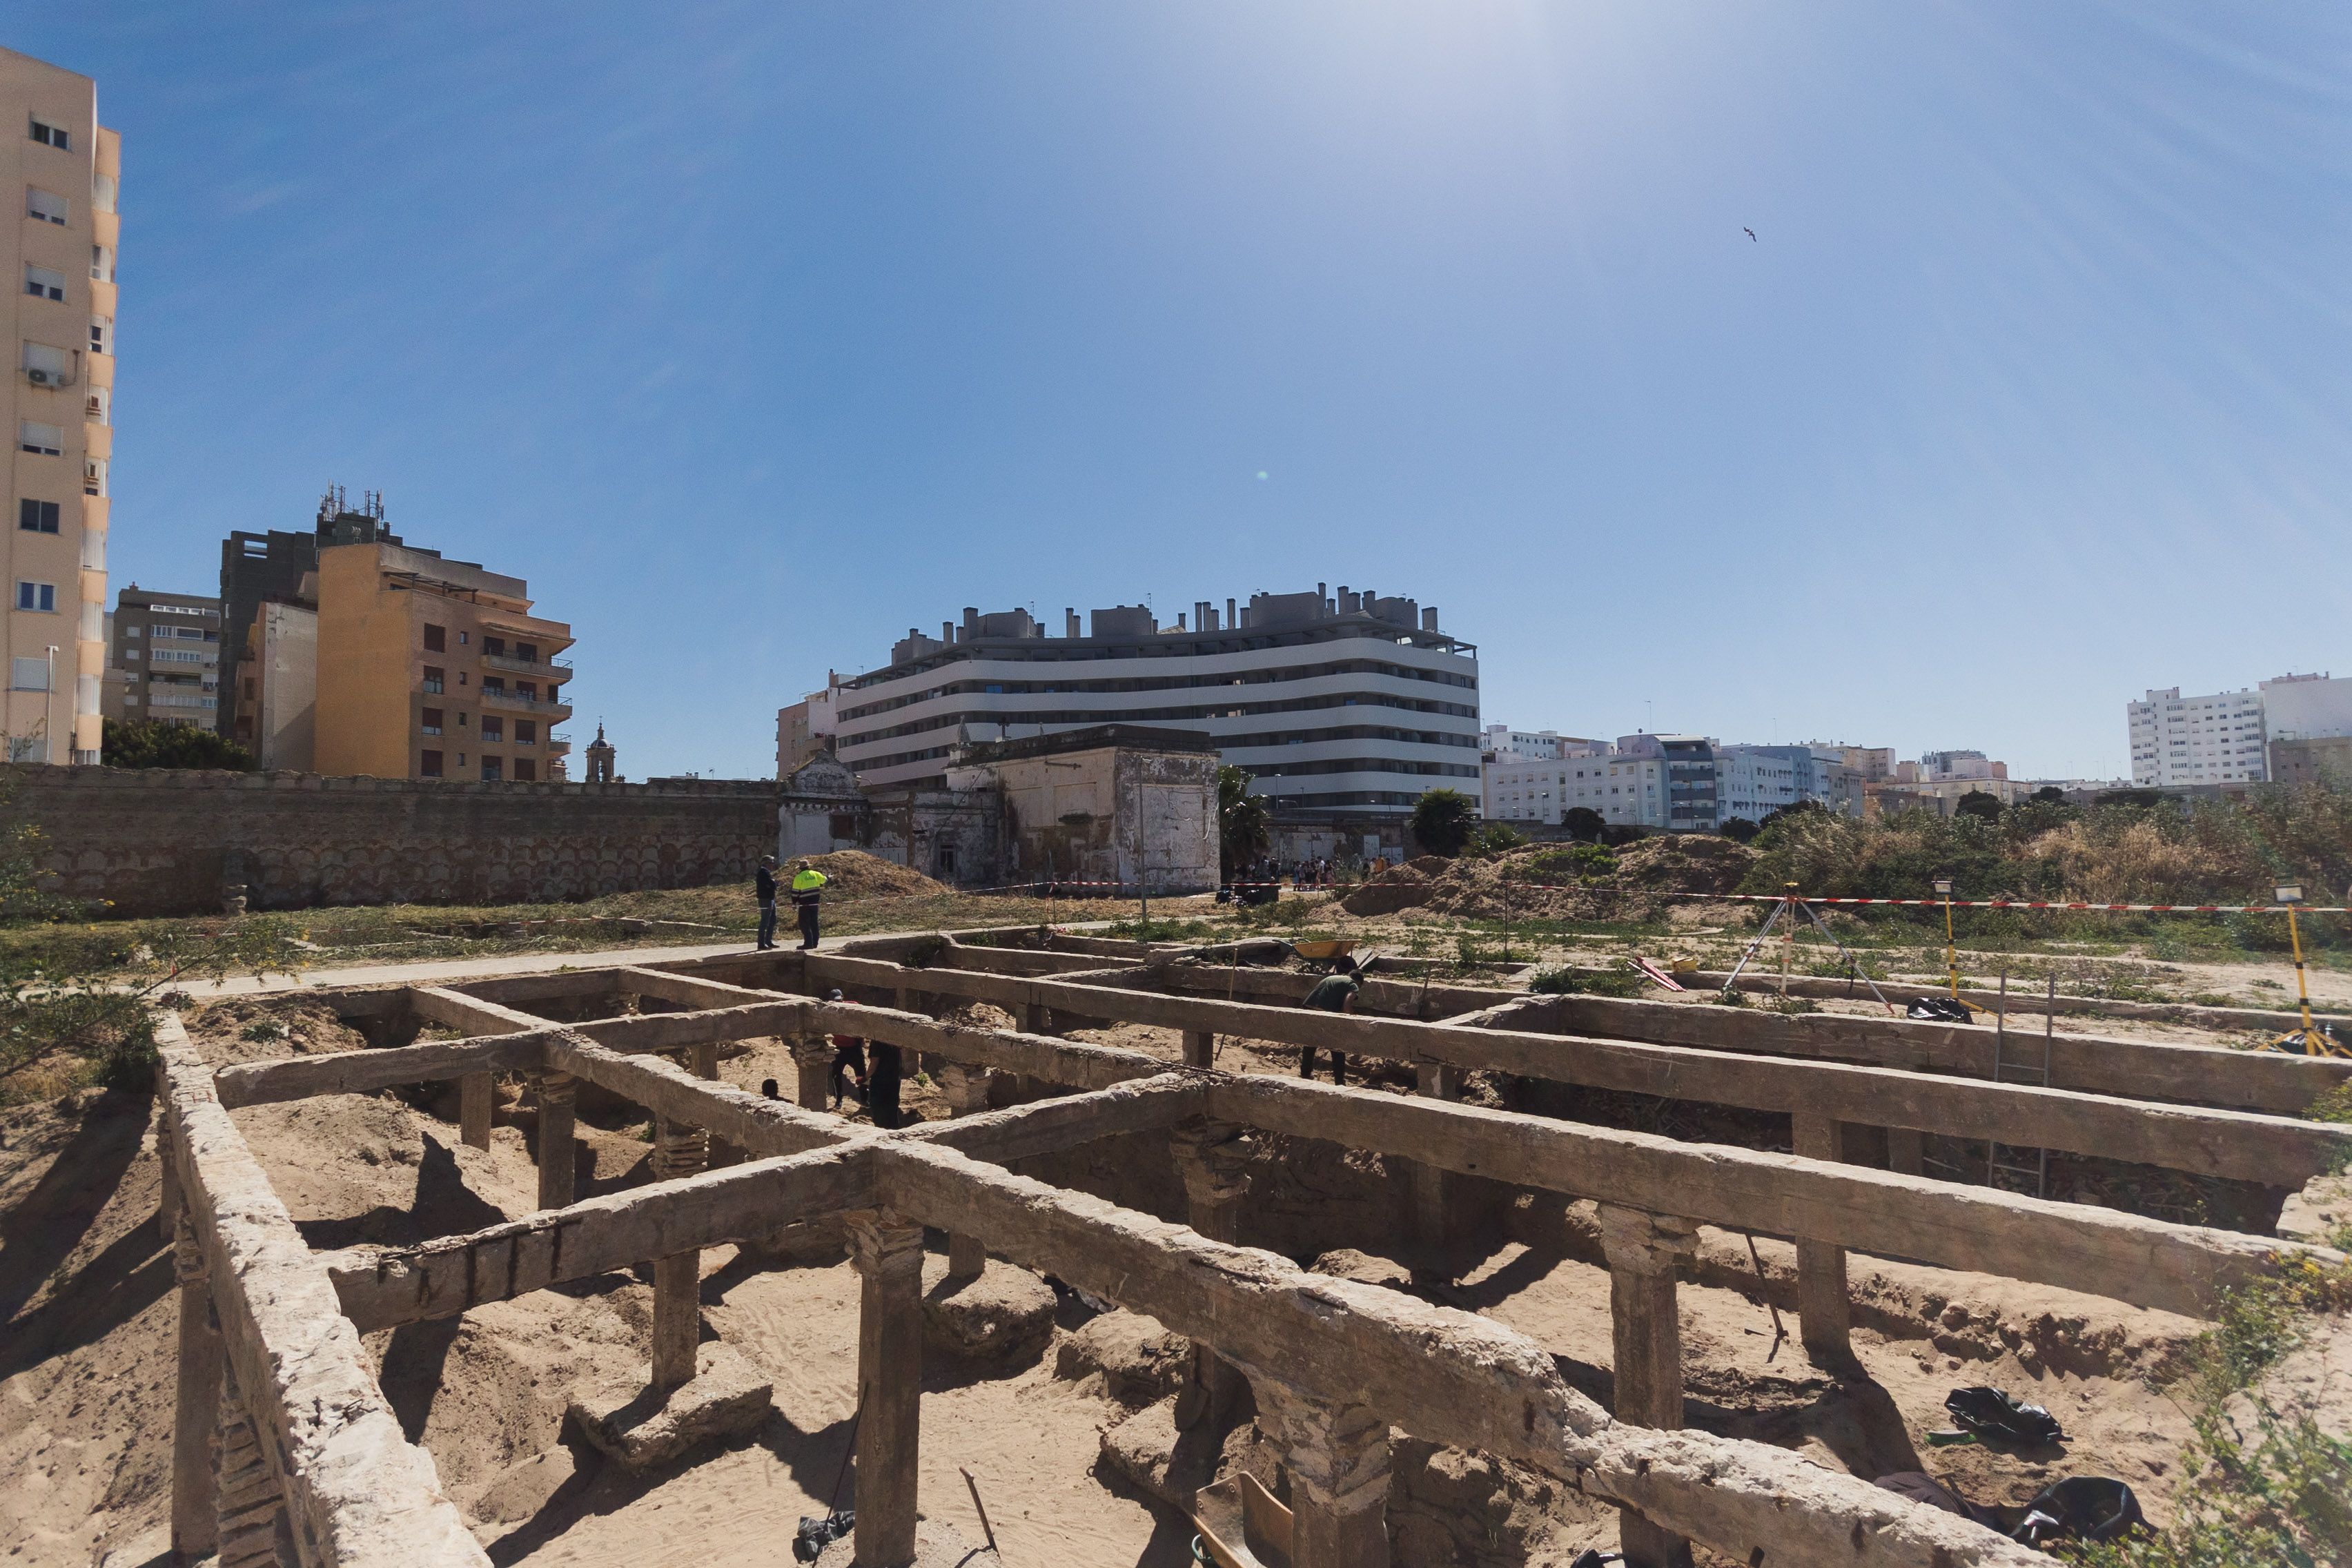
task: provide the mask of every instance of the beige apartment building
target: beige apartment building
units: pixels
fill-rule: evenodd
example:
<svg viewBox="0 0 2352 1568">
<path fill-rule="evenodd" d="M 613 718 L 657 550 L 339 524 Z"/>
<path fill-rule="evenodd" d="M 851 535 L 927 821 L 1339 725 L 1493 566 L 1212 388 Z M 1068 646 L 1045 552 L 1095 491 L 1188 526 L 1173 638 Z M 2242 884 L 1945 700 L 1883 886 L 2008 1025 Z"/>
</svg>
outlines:
<svg viewBox="0 0 2352 1568">
<path fill-rule="evenodd" d="M 526 581 L 380 540 L 321 548 L 316 579 L 314 770 L 324 774 L 531 782 L 562 779 L 569 744 L 550 732 L 572 712 L 561 694 L 572 671 L 558 656 L 574 641 L 566 624 L 534 616 Z M 256 674 L 257 687 L 242 696 L 266 712 L 274 708 Z M 257 623 L 254 635 L 265 651 L 272 628 Z"/>
<path fill-rule="evenodd" d="M 85 77 L 0 47 L 0 163 L 16 194 L 17 220 L 12 229 L 13 364 L 5 401 L 5 428 L 13 433 L 8 559 L 0 626 L 5 626 L 8 677 L 0 722 L 7 761 L 95 764 L 100 756 L 102 679 L 106 669 L 106 559 L 115 356 L 118 135 L 97 123 L 94 82 Z"/>
<path fill-rule="evenodd" d="M 115 721 L 147 721 L 214 729 L 220 680 L 221 609 L 218 598 L 141 589 L 134 582 L 118 593 L 114 613 L 108 619 L 110 661 L 103 689 L 103 717 Z"/>
</svg>

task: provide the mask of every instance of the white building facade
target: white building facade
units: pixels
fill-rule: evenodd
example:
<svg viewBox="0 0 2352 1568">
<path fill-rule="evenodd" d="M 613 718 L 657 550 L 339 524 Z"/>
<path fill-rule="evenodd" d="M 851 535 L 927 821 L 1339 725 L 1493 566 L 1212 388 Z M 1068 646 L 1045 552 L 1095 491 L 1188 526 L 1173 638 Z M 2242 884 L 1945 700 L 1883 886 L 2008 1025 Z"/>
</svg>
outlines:
<svg viewBox="0 0 2352 1568">
<path fill-rule="evenodd" d="M 1604 742 L 1587 742 L 1551 760 L 1492 755 L 1483 763 L 1482 811 L 1487 820 L 1558 826 L 1569 810 L 1581 806 L 1598 812 L 1608 824 L 1662 828 L 1666 826 L 1664 758 L 1626 756 Z"/>
<path fill-rule="evenodd" d="M 2182 698 L 2179 688 L 2149 690 L 2144 700 L 2126 704 L 2134 784 L 2143 787 L 2171 788 L 2261 783 L 2267 779 L 2264 691 L 2242 690 Z"/>
<path fill-rule="evenodd" d="M 2335 679 L 2326 674 L 2287 675 L 2260 682 L 2266 739 L 2275 741 L 2316 740 L 2352 737 L 2352 679 Z"/>
<path fill-rule="evenodd" d="M 869 788 L 941 778 L 962 747 L 1116 722 L 1206 732 L 1225 762 L 1252 773 L 1255 791 L 1281 811 L 1404 814 L 1432 787 L 1477 788 L 1481 754 L 1476 647 L 1438 630 L 1436 611 L 1407 599 L 1318 584 L 1313 593 L 1253 595 L 1247 604 L 1199 602 L 1167 626 L 1141 605 L 1096 610 L 1083 637 L 1076 610 L 1065 610 L 1065 635 L 1053 637 L 1024 611 L 965 612 L 962 624 L 944 623 L 939 639 L 910 629 L 885 668 L 846 680 L 832 690 L 834 753 Z"/>
</svg>

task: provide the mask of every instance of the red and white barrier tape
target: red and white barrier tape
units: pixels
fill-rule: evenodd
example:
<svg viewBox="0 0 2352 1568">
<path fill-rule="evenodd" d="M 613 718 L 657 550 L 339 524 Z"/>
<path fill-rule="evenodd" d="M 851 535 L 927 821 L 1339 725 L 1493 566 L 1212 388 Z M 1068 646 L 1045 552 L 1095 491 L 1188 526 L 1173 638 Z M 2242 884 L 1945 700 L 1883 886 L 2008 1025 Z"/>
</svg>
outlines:
<svg viewBox="0 0 2352 1568">
<path fill-rule="evenodd" d="M 2282 905 L 2191 905 L 2003 900 L 1965 900 L 1823 897 L 1796 895 L 1801 903 L 1836 906 L 1887 906 L 1970 909 L 2032 910 L 2065 911 L 2236 913 L 2283 913 L 2291 908 L 2305 914 L 2352 912 L 2352 908 L 2339 906 Z M 1775 903 L 1785 902 L 1783 895 L 1748 895 L 1693 892 L 1669 892 L 1664 897 Z"/>
</svg>

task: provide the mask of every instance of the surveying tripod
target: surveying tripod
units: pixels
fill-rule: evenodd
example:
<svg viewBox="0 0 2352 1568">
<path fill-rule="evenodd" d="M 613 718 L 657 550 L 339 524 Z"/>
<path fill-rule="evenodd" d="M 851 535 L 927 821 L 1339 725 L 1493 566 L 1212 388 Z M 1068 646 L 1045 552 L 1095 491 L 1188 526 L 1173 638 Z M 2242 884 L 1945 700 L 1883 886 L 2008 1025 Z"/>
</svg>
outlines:
<svg viewBox="0 0 2352 1568">
<path fill-rule="evenodd" d="M 1723 984 L 1722 991 L 1727 995 L 1733 993 L 1737 980 L 1785 916 L 1790 925 L 1783 934 L 1783 942 L 1793 946 L 1798 911 L 1801 911 L 1846 961 L 1851 974 L 1862 980 L 1891 1016 L 1896 1011 L 1811 905 L 1797 895 L 1795 882 L 1785 884 L 1785 890 Z M 1787 951 L 1784 947 L 1782 974 L 1784 998 L 1787 975 Z"/>
</svg>

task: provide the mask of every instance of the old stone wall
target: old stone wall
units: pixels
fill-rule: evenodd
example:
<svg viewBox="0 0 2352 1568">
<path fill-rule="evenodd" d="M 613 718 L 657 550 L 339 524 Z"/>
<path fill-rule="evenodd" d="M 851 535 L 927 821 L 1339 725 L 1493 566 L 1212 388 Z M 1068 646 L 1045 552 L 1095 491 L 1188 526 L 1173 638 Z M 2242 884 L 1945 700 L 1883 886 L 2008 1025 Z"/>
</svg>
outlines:
<svg viewBox="0 0 2352 1568">
<path fill-rule="evenodd" d="M 7 809 L 42 831 L 44 867 L 58 876 L 57 891 L 79 899 L 110 900 L 112 914 L 147 916 L 218 911 L 226 888 L 242 883 L 254 910 L 402 902 L 472 903 L 554 902 L 625 891 L 699 886 L 749 878 L 758 857 L 774 845 L 777 788 L 772 782 L 691 781 L 655 784 L 496 784 L 198 771 L 14 766 L 0 770 L 14 790 Z"/>
</svg>

